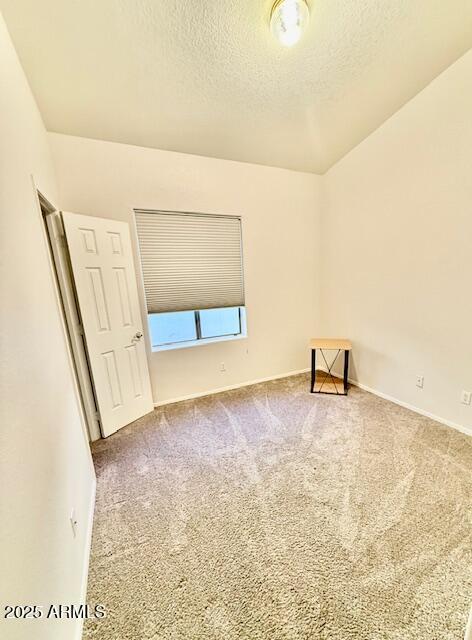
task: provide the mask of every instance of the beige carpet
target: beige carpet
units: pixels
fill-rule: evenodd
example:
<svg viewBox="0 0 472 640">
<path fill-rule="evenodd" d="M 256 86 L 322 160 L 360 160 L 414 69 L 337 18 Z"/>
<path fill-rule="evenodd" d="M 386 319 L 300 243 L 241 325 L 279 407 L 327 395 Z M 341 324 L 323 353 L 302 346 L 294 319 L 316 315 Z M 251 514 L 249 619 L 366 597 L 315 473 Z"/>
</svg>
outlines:
<svg viewBox="0 0 472 640">
<path fill-rule="evenodd" d="M 303 375 L 164 407 L 94 447 L 98 492 L 89 583 L 88 603 L 106 605 L 107 619 L 86 624 L 85 638 L 112 640 L 462 640 L 472 591 L 471 556 L 472 439 L 353 387 L 348 397 L 310 396 L 308 377 Z"/>
</svg>

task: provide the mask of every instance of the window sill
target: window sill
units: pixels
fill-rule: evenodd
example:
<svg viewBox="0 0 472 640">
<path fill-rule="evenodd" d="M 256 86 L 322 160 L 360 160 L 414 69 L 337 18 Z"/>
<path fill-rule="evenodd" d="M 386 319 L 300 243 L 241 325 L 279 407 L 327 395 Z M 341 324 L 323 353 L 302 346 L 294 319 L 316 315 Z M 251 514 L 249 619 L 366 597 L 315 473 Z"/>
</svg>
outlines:
<svg viewBox="0 0 472 640">
<path fill-rule="evenodd" d="M 158 352 L 174 350 L 178 349 L 191 348 L 205 345 L 210 344 L 217 342 L 222 342 L 246 339 L 248 335 L 244 334 L 239 334 L 237 335 L 223 336 L 198 340 L 194 340 L 185 342 L 176 343 L 158 346 L 152 346 L 152 352 Z"/>
</svg>

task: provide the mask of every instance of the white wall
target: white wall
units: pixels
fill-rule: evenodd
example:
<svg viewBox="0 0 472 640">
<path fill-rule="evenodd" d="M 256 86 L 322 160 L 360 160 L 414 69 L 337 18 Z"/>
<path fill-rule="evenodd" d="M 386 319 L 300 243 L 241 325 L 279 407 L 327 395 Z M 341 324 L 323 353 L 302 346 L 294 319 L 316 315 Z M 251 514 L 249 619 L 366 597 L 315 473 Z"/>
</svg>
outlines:
<svg viewBox="0 0 472 640">
<path fill-rule="evenodd" d="M 45 130 L 2 19 L 0 15 L 0 172 L 1 338 L 0 491 L 0 637 L 10 640 L 55 640 L 78 637 L 80 624 L 76 622 L 32 621 L 27 622 L 4 620 L 4 604 L 39 604 L 79 602 L 81 598 L 88 550 L 87 526 L 94 486 L 94 473 L 76 399 L 42 227 L 31 176 L 47 197 L 56 200 L 56 190 Z M 73 538 L 69 521 L 72 506 L 76 508 L 79 525 L 77 539 Z"/>
<path fill-rule="evenodd" d="M 353 377 L 370 387 L 472 431 L 472 408 L 460 404 L 460 391 L 472 389 L 472 53 L 468 52 L 374 133 L 333 167 L 323 179 L 322 266 L 322 289 L 323 329 L 326 334 L 350 336 L 354 342 L 354 360 Z M 416 375 L 425 375 L 424 390 L 415 387 Z"/>
<path fill-rule="evenodd" d="M 133 207 L 235 214 L 242 215 L 248 332 L 247 340 L 228 341 L 151 354 L 151 365 L 154 400 L 158 402 L 302 369 L 309 366 L 308 339 L 319 332 L 318 313 L 318 253 L 319 247 L 318 176 L 286 170 L 54 134 L 49 134 L 60 191 L 60 204 L 65 209 L 95 216 L 110 217 L 131 222 Z M 226 373 L 219 372 L 222 361 L 226 364 Z"/>
</svg>

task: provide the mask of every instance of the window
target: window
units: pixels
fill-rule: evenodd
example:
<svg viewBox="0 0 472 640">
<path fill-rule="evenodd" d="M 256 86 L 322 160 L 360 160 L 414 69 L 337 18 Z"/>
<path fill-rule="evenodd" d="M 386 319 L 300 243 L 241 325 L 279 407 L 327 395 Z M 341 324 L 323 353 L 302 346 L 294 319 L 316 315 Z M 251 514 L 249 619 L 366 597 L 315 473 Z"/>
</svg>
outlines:
<svg viewBox="0 0 472 640">
<path fill-rule="evenodd" d="M 208 338 L 219 337 L 227 335 L 237 335 L 241 333 L 241 308 L 225 308 L 221 309 L 211 309 L 203 310 L 199 312 L 200 333 L 202 338 Z"/>
<path fill-rule="evenodd" d="M 148 314 L 152 348 L 178 344 L 209 340 L 219 338 L 240 336 L 244 335 L 244 308 L 236 307 L 232 308 L 213 309 L 155 314 Z"/>
<path fill-rule="evenodd" d="M 137 210 L 135 214 L 152 346 L 156 348 L 165 348 L 220 339 L 228 339 L 245 335 L 245 317 L 241 230 L 241 218 L 234 216 Z"/>
<path fill-rule="evenodd" d="M 153 347 L 169 344 L 191 341 L 197 339 L 197 334 L 195 318 L 195 312 L 194 311 L 184 312 L 153 314 L 148 315 L 151 338 L 151 343 Z"/>
</svg>

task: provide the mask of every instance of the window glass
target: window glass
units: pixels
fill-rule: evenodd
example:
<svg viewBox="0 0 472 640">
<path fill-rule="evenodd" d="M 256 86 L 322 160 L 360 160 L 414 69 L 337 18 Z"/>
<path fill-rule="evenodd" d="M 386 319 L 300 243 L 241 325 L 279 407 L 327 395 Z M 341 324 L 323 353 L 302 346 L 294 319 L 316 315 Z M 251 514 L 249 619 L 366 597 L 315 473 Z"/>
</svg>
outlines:
<svg viewBox="0 0 472 640">
<path fill-rule="evenodd" d="M 201 340 L 229 336 L 235 336 L 245 332 L 245 307 L 234 307 L 181 312 L 175 312 L 155 314 L 149 314 L 148 317 L 152 346 L 157 347 L 187 342 L 197 342 Z"/>
<path fill-rule="evenodd" d="M 184 312 L 178 312 L 154 314 L 148 314 L 152 346 L 156 346 L 173 343 L 196 340 L 197 335 L 194 311 L 186 311 Z"/>
<path fill-rule="evenodd" d="M 201 338 L 209 338 L 221 336 L 239 334 L 241 330 L 240 322 L 239 307 L 232 308 L 200 310 L 200 316 Z"/>
</svg>

